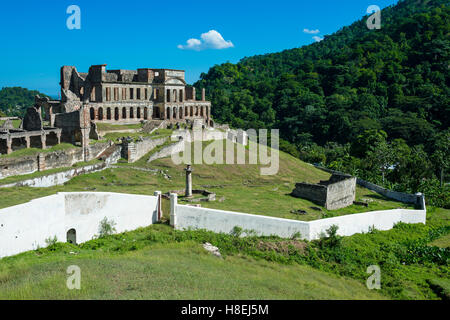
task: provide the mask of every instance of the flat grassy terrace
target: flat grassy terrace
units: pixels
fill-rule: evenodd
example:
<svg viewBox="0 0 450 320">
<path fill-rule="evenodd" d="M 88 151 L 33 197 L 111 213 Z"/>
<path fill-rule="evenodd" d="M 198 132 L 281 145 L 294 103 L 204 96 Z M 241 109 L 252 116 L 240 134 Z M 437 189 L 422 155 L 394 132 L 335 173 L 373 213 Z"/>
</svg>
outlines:
<svg viewBox="0 0 450 320">
<path fill-rule="evenodd" d="M 18 158 L 28 156 L 36 156 L 40 153 L 48 153 L 56 151 L 66 150 L 70 149 L 81 148 L 74 145 L 67 143 L 62 143 L 45 149 L 35 148 L 25 148 L 18 150 L 14 151 L 11 153 L 7 155 L 8 154 L 2 154 L 0 155 L 0 159 L 5 158 Z"/>
</svg>

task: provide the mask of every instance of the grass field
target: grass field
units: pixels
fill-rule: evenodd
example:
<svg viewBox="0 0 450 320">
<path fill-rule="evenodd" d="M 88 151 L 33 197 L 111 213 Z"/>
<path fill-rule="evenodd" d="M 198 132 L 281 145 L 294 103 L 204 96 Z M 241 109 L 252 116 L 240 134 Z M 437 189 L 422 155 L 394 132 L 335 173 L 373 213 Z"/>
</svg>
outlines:
<svg viewBox="0 0 450 320">
<path fill-rule="evenodd" d="M 159 244 L 150 245 L 138 250 L 121 253 L 113 253 L 72 248 L 76 255 L 64 250 L 44 253 L 38 256 L 33 251 L 13 258 L 0 260 L 0 299 L 202 299 L 379 299 L 386 298 L 375 292 L 371 292 L 356 280 L 342 278 L 316 270 L 308 266 L 292 265 L 284 265 L 244 256 L 233 255 L 220 259 L 206 252 L 199 244 L 191 241 L 181 243 Z M 81 290 L 68 290 L 66 286 L 66 270 L 69 265 L 76 265 L 80 267 L 82 275 Z"/>
</svg>

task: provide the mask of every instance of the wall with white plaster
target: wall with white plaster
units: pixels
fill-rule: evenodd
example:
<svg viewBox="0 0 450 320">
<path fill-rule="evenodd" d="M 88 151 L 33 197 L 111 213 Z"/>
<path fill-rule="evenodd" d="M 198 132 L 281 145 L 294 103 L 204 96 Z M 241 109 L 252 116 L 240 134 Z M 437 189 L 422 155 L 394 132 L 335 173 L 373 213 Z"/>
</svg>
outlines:
<svg viewBox="0 0 450 320">
<path fill-rule="evenodd" d="M 117 233 L 133 230 L 140 227 L 144 227 L 152 224 L 158 220 L 157 213 L 158 198 L 154 196 L 147 196 L 115 193 L 91 192 L 80 192 L 78 193 L 60 193 L 50 196 L 33 200 L 24 204 L 6 208 L 0 210 L 0 258 L 43 247 L 47 245 L 45 240 L 56 236 L 59 242 L 66 242 L 67 230 L 76 229 L 77 244 L 90 240 L 99 234 L 100 222 L 106 217 L 108 221 L 112 220 L 116 223 L 115 227 Z"/>
<path fill-rule="evenodd" d="M 399 222 L 410 223 L 426 223 L 426 210 L 419 210 L 399 209 L 352 214 L 331 218 L 306 222 L 302 221 L 278 218 L 219 210 L 182 205 L 177 204 L 176 198 L 172 193 L 171 198 L 171 223 L 177 230 L 192 229 L 203 229 L 215 232 L 230 233 L 236 225 L 246 230 L 254 230 L 259 235 L 263 235 L 267 236 L 274 235 L 284 238 L 289 238 L 296 233 L 300 232 L 302 238 L 308 240 L 314 240 L 320 238 L 321 233 L 325 233 L 330 226 L 335 225 L 339 227 L 338 234 L 344 236 L 349 236 L 358 233 L 367 232 L 372 226 L 379 230 L 387 230 L 392 229 L 395 224 Z"/>
</svg>

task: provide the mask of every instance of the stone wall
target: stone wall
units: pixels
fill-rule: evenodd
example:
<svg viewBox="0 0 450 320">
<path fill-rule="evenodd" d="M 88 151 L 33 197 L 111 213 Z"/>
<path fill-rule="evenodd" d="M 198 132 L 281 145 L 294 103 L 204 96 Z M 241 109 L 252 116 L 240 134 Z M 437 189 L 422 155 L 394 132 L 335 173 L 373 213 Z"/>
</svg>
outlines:
<svg viewBox="0 0 450 320">
<path fill-rule="evenodd" d="M 195 229 L 203 229 L 219 233 L 230 233 L 236 225 L 245 230 L 254 230 L 258 235 L 269 236 L 274 235 L 283 238 L 291 238 L 295 233 L 300 233 L 301 238 L 309 241 L 319 239 L 322 233 L 326 233 L 327 229 L 334 225 L 338 226 L 338 234 L 342 236 L 350 236 L 357 233 L 367 232 L 374 227 L 378 230 L 391 230 L 395 224 L 400 222 L 407 223 L 426 223 L 426 210 L 421 210 L 399 209 L 352 214 L 332 218 L 310 221 L 306 222 L 302 221 L 270 217 L 266 216 L 227 211 L 183 205 L 177 205 L 177 194 L 171 194 L 171 207 L 170 222 L 173 227 L 178 230 Z"/>
<path fill-rule="evenodd" d="M 343 177 L 343 179 L 339 181 L 334 181 L 327 186 L 327 192 L 326 203 L 325 207 L 329 210 L 335 210 L 346 207 L 352 205 L 355 200 L 356 190 L 356 177 Z"/>
<path fill-rule="evenodd" d="M 11 176 L 31 174 L 37 171 L 41 171 L 58 168 L 70 167 L 79 162 L 83 161 L 83 148 L 72 148 L 58 151 L 41 153 L 31 156 L 27 156 L 16 158 L 0 158 L 0 179 L 1 179 Z M 88 157 L 87 161 L 89 161 L 96 158 L 107 149 L 111 145 L 108 143 L 99 143 L 88 146 Z"/>
<path fill-rule="evenodd" d="M 322 185 L 303 183 L 297 183 L 294 190 L 291 192 L 292 196 L 309 200 L 321 206 L 325 206 L 326 204 L 327 191 L 327 187 Z"/>
<path fill-rule="evenodd" d="M 0 188 L 19 187 L 27 186 L 28 187 L 40 187 L 38 188 L 50 187 L 58 185 L 61 185 L 75 177 L 84 174 L 100 171 L 107 168 L 107 165 L 103 162 L 95 164 L 87 165 L 82 167 L 70 169 L 62 172 L 54 173 L 39 177 L 24 180 L 12 183 L 0 185 Z"/>
<path fill-rule="evenodd" d="M 151 155 L 147 162 L 149 163 L 157 159 L 168 157 L 174 154 L 181 152 L 185 150 L 185 143 L 184 141 L 180 141 L 176 143 L 175 143 L 163 148 L 159 151 Z"/>
<path fill-rule="evenodd" d="M 361 186 L 380 194 L 388 198 L 405 203 L 412 204 L 416 204 L 420 209 L 425 209 L 425 201 L 424 197 L 421 193 L 415 194 L 411 194 L 400 192 L 393 191 L 382 187 L 359 178 L 357 178 L 356 183 Z M 326 168 L 322 166 L 315 165 L 315 167 L 327 172 L 334 174 L 339 174 L 344 175 L 344 173 Z"/>
<path fill-rule="evenodd" d="M 165 143 L 169 138 L 165 137 L 163 138 L 159 138 L 155 139 L 149 138 L 145 138 L 141 141 L 126 143 L 128 142 L 123 142 L 123 147 L 122 156 L 127 159 L 130 164 L 138 160 L 144 156 L 156 147 Z"/>
<path fill-rule="evenodd" d="M 76 193 L 60 193 L 50 196 L 33 200 L 27 203 L 0 210 L 0 258 L 47 246 L 46 239 L 56 237 L 59 242 L 67 242 L 68 231 L 75 231 L 77 244 L 90 240 L 99 234 L 100 223 L 105 217 L 110 221 L 114 221 L 117 234 L 150 225 L 158 221 L 158 197 L 115 193 L 106 193 L 78 192 Z"/>
<path fill-rule="evenodd" d="M 351 176 L 334 174 L 328 181 L 322 181 L 318 184 L 301 183 L 297 183 L 291 194 L 295 197 L 304 198 L 324 207 L 329 210 L 335 210 L 352 205 L 355 199 L 356 187 L 356 178 Z"/>
</svg>

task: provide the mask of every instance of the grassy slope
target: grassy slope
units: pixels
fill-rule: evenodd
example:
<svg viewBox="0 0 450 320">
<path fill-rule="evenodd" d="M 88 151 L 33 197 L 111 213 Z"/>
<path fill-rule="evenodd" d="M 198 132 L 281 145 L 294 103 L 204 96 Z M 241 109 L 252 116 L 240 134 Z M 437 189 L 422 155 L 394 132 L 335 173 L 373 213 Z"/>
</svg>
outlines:
<svg viewBox="0 0 450 320">
<path fill-rule="evenodd" d="M 48 252 L 38 256 L 33 252 L 0 261 L 0 299 L 226 299 L 379 299 L 384 297 L 368 290 L 360 283 L 354 280 L 346 279 L 315 270 L 309 266 L 291 265 L 283 265 L 242 256 L 226 256 L 223 260 L 208 253 L 197 243 L 188 241 L 175 244 L 155 244 L 136 251 L 132 251 L 121 254 L 115 254 L 73 249 L 79 254 L 73 255 L 66 251 Z M 82 275 L 81 290 L 67 290 L 66 285 L 66 270 L 69 265 L 79 265 Z"/>
<path fill-rule="evenodd" d="M 296 182 L 304 181 L 309 182 L 317 182 L 322 179 L 327 179 L 330 175 L 285 153 L 280 152 L 280 168 L 278 174 L 273 176 L 261 176 L 259 172 L 259 165 L 194 165 L 193 180 L 194 188 L 204 188 L 216 192 L 218 200 L 224 196 L 225 202 L 216 201 L 208 203 L 202 202 L 202 206 L 215 208 L 294 219 L 310 220 L 330 216 L 374 210 L 403 207 L 401 203 L 389 201 L 366 189 L 358 188 L 357 195 L 357 200 L 366 199 L 373 199 L 368 208 L 354 205 L 344 209 L 335 211 L 317 211 L 311 208 L 319 206 L 309 201 L 292 197 L 288 194 L 293 190 Z M 96 173 L 80 176 L 73 179 L 64 186 L 59 186 L 48 188 L 12 188 L 2 189 L 2 196 L 0 200 L 0 208 L 22 203 L 32 199 L 63 191 L 104 191 L 140 194 L 152 194 L 156 190 L 166 191 L 181 189 L 185 187 L 184 165 L 174 165 L 170 158 L 161 159 L 148 164 L 145 160 L 149 157 L 144 157 L 134 164 L 123 164 L 123 168 L 109 169 Z M 172 178 L 168 181 L 162 175 L 135 170 L 128 167 L 155 168 L 167 171 Z M 294 209 L 301 209 L 307 211 L 307 215 L 297 215 L 289 212 Z"/>
</svg>

